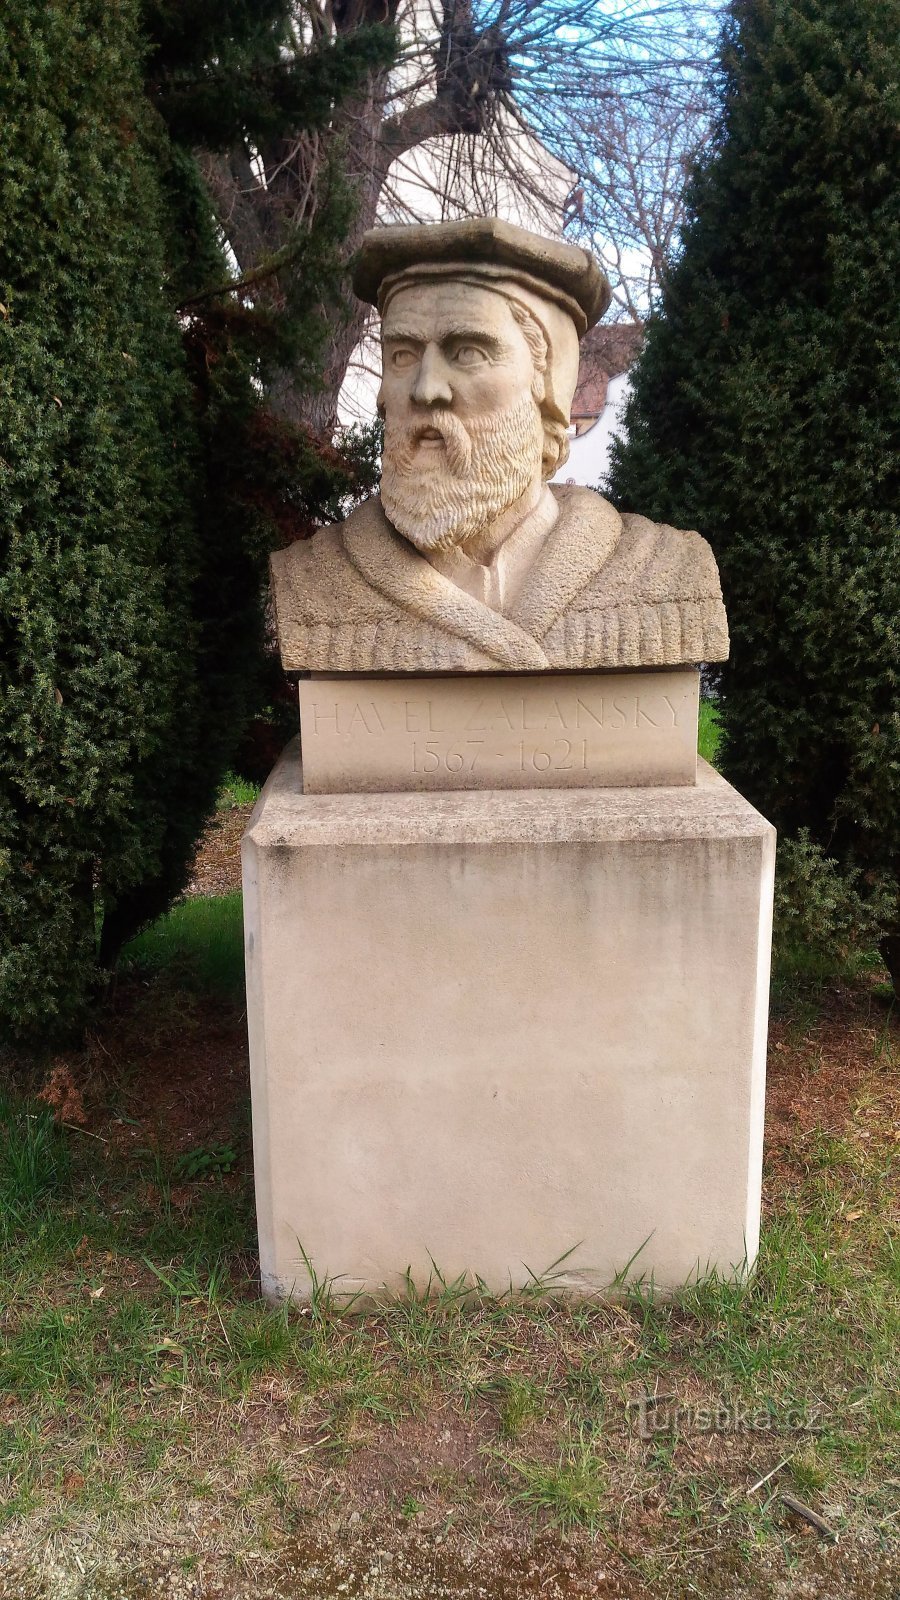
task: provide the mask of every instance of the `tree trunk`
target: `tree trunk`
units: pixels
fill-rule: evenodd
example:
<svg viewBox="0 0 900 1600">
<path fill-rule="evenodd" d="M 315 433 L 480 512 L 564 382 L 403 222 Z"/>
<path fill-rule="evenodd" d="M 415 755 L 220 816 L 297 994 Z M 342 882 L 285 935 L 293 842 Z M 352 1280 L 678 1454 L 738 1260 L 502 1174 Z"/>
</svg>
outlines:
<svg viewBox="0 0 900 1600">
<path fill-rule="evenodd" d="M 882 937 L 879 944 L 880 953 L 887 969 L 896 995 L 900 998 L 900 929 L 889 933 Z"/>
<path fill-rule="evenodd" d="M 332 325 L 321 376 L 321 388 L 314 392 L 299 392 L 290 371 L 279 375 L 278 390 L 272 394 L 272 402 L 277 408 L 287 403 L 296 409 L 296 417 L 318 435 L 331 438 L 336 424 L 338 400 L 352 354 L 363 337 L 369 315 L 369 307 L 353 295 L 349 274 L 345 273 L 340 287 L 348 311 L 346 317 L 338 320 L 332 315 Z M 368 163 L 356 162 L 349 175 L 355 187 L 356 207 L 344 247 L 344 258 L 348 259 L 359 249 L 364 233 L 375 224 L 380 198 L 390 161 L 372 159 L 379 142 L 380 116 L 370 115 L 366 137 L 371 138 Z M 358 127 L 364 129 L 366 125 L 361 118 Z"/>
<path fill-rule="evenodd" d="M 389 73 L 382 68 L 371 74 L 365 91 L 341 105 L 333 127 L 310 141 L 280 139 L 260 154 L 269 182 L 261 185 L 245 149 L 236 149 L 228 157 L 205 156 L 201 163 L 222 226 L 243 274 L 284 247 L 293 229 L 314 220 L 319 185 L 332 160 L 352 187 L 356 206 L 342 252 L 348 261 L 376 220 L 380 199 L 391 165 L 400 155 L 429 139 L 457 131 L 461 112 L 451 89 L 439 85 L 433 97 L 386 118 Z M 332 307 L 323 308 L 331 330 L 321 370 L 321 388 L 310 394 L 308 383 L 298 384 L 290 367 L 274 373 L 269 393 L 271 407 L 288 421 L 305 425 L 314 433 L 330 439 L 336 422 L 338 399 L 351 357 L 365 330 L 370 308 L 355 299 L 347 274 L 340 288 L 349 313 L 338 321 Z M 258 294 L 261 304 L 271 295 L 273 307 L 283 303 L 283 289 L 276 279 L 261 285 Z"/>
</svg>

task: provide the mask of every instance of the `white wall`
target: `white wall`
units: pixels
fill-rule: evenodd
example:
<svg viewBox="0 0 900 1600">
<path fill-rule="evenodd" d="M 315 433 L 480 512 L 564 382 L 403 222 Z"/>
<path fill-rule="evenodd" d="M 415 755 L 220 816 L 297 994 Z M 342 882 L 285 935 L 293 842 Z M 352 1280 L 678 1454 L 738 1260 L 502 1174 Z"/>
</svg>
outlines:
<svg viewBox="0 0 900 1600">
<path fill-rule="evenodd" d="M 558 483 L 571 483 L 596 488 L 606 476 L 609 466 L 612 438 L 624 432 L 623 417 L 631 387 L 628 373 L 624 373 L 610 379 L 605 409 L 595 424 L 579 437 L 570 439 L 570 458 L 552 481 Z"/>
</svg>

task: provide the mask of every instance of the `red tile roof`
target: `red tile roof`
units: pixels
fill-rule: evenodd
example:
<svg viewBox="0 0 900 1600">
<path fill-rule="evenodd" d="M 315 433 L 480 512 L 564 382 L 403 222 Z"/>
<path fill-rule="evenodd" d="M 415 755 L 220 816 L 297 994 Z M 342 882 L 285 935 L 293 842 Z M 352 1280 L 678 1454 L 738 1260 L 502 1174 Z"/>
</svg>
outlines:
<svg viewBox="0 0 900 1600">
<path fill-rule="evenodd" d="M 573 400 L 571 413 L 573 421 L 579 418 L 599 417 L 605 407 L 609 380 L 627 371 L 639 355 L 643 338 L 643 323 L 620 322 L 592 327 L 582 340 L 578 383 Z"/>
</svg>

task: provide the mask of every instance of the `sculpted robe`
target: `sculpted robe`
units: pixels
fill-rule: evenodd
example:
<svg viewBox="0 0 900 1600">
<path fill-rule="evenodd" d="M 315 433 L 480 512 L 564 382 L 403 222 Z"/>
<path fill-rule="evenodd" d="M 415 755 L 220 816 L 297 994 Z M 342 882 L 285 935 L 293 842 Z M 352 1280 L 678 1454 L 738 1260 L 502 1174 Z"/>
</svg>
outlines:
<svg viewBox="0 0 900 1600">
<path fill-rule="evenodd" d="M 726 659 L 728 634 L 717 569 L 711 549 L 697 532 L 683 532 L 636 515 L 621 515 L 595 491 L 569 486 L 551 486 L 559 504 L 559 518 L 506 616 L 459 589 L 390 526 L 377 497 L 361 504 L 343 524 L 328 527 L 272 556 L 272 571 L 277 628 L 283 665 L 287 671 L 382 672 L 481 672 L 669 666 Z"/>
</svg>

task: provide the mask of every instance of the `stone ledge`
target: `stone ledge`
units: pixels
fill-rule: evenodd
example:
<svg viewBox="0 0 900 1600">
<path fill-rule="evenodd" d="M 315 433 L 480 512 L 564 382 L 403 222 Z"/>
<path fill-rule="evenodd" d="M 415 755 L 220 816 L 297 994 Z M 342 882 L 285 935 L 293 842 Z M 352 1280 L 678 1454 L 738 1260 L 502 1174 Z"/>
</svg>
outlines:
<svg viewBox="0 0 900 1600">
<path fill-rule="evenodd" d="M 662 842 L 680 840 L 768 838 L 775 832 L 770 823 L 702 759 L 698 761 L 697 785 L 634 789 L 504 790 L 346 795 L 310 795 L 302 791 L 299 737 L 289 744 L 272 773 L 251 816 L 244 841 L 258 849 L 303 845 L 307 847 L 388 846 L 471 843 L 475 847 L 516 843 L 573 844 L 609 841 Z"/>
</svg>

